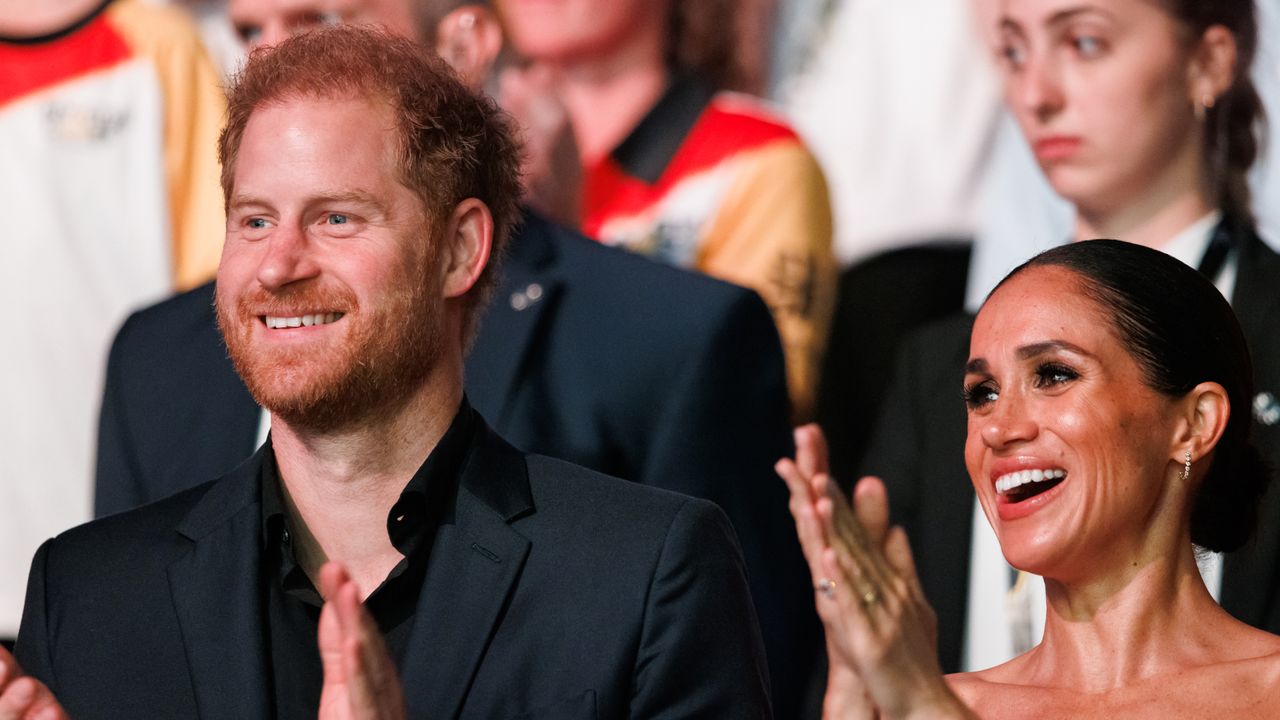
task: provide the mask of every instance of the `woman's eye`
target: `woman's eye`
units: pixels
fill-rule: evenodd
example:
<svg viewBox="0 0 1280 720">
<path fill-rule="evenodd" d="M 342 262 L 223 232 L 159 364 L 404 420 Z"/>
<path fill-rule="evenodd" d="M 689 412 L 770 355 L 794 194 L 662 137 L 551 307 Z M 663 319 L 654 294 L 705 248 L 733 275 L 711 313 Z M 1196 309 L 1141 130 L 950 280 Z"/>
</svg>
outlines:
<svg viewBox="0 0 1280 720">
<path fill-rule="evenodd" d="M 1069 367 L 1055 363 L 1048 363 L 1037 368 L 1035 375 L 1035 386 L 1039 388 L 1051 387 L 1066 384 L 1078 378 L 1079 374 Z"/>
<path fill-rule="evenodd" d="M 972 411 L 994 402 L 998 399 L 998 393 L 995 387 L 988 380 L 964 386 L 962 396 L 967 408 Z"/>
<path fill-rule="evenodd" d="M 1087 58 L 1096 57 L 1101 54 L 1104 49 L 1103 41 L 1098 36 L 1081 35 L 1073 38 L 1072 43 L 1075 49 L 1080 56 Z"/>
<path fill-rule="evenodd" d="M 1018 45 L 1010 43 L 1005 43 L 999 50 L 998 54 L 1000 59 L 1008 66 L 1013 69 L 1017 69 L 1025 64 L 1026 54 L 1025 49 Z"/>
</svg>

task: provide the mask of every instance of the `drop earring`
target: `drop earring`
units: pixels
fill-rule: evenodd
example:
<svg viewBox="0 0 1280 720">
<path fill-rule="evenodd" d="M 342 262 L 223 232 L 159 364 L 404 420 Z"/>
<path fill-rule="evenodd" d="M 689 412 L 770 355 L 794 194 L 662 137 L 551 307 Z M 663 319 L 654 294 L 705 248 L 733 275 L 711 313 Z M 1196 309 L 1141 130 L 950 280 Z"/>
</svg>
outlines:
<svg viewBox="0 0 1280 720">
<path fill-rule="evenodd" d="M 1192 455 L 1189 450 L 1185 452 L 1185 461 L 1180 480 L 1184 481 L 1188 480 L 1190 475 L 1192 463 Z"/>
</svg>

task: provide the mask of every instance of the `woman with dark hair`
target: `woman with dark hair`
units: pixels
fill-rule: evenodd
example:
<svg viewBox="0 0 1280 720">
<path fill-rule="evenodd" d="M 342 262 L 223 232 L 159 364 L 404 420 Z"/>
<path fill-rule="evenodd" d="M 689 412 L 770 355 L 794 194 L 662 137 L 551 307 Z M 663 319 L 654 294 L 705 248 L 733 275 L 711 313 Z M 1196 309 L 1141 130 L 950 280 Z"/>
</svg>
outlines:
<svg viewBox="0 0 1280 720">
<path fill-rule="evenodd" d="M 1075 206 L 1075 239 L 1110 236 L 1158 249 L 1201 271 L 1233 305 L 1254 354 L 1254 396 L 1234 408 L 1237 415 L 1253 411 L 1260 421 L 1254 440 L 1270 463 L 1280 463 L 1280 337 L 1273 328 L 1280 307 L 1280 258 L 1258 237 L 1253 224 L 1245 175 L 1257 152 L 1262 113 L 1249 73 L 1257 40 L 1255 8 L 1251 0 L 1223 0 L 1211 3 L 1174 0 L 1000 0 L 996 16 L 1006 99 L 1052 188 Z M 938 615 L 940 659 L 947 671 L 984 669 L 1026 651 L 1038 640 L 1045 599 L 1039 582 L 1010 572 L 967 484 L 959 450 L 966 434 L 961 404 L 938 402 L 939 394 L 955 392 L 968 357 L 972 317 L 925 329 L 906 340 L 859 472 L 883 477 L 894 499 L 894 518 L 916 538 L 922 584 Z M 1207 586 L 1231 614 L 1255 626 L 1280 632 L 1280 525 L 1267 523 L 1256 542 L 1229 556 L 1206 552 L 1201 558 Z M 1266 500 L 1267 516 L 1280 517 L 1280 495 Z"/>
<path fill-rule="evenodd" d="M 758 15 L 759 0 L 676 2 L 669 0 L 497 0 L 509 42 L 525 65 L 504 77 L 503 104 L 524 121 L 529 157 L 525 170 L 534 206 L 602 241 L 757 290 L 772 310 L 783 344 L 794 417 L 804 419 L 811 415 L 818 367 L 834 300 L 835 273 L 830 206 L 821 169 L 793 130 L 755 98 L 729 90 L 751 81 L 743 50 L 759 46 L 736 42 L 735 24 Z M 566 121 L 581 163 L 568 163 L 561 130 Z"/>
<path fill-rule="evenodd" d="M 1012 272 L 990 296 L 975 320 L 963 387 L 969 425 L 964 457 L 977 497 L 1011 565 L 1044 577 L 1048 599 L 1044 640 L 1029 652 L 992 669 L 942 678 L 936 654 L 933 615 L 924 597 L 903 529 L 889 527 L 884 485 L 866 477 L 855 487 L 855 512 L 823 471 L 824 453 L 817 430 L 801 429 L 797 460 L 778 463 L 792 494 L 791 508 L 817 587 L 817 607 L 826 627 L 832 681 L 826 697 L 826 717 L 936 717 L 1119 716 L 1253 718 L 1280 714 L 1280 638 L 1237 621 L 1215 603 L 1198 573 L 1195 546 L 1221 551 L 1240 548 L 1252 531 L 1268 476 L 1249 438 L 1252 365 L 1242 332 L 1230 307 L 1211 281 L 1168 255 L 1134 244 L 1105 240 L 1076 243 L 1045 252 Z"/>
</svg>

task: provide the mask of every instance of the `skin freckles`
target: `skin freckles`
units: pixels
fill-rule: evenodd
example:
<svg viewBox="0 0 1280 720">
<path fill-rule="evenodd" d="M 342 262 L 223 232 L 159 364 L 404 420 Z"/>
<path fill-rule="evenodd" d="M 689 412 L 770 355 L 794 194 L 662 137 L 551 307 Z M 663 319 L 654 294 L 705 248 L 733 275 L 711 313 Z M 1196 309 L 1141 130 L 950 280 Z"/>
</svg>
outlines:
<svg viewBox="0 0 1280 720">
<path fill-rule="evenodd" d="M 1170 400 L 1148 387 L 1136 362 L 1123 347 L 1104 312 L 1079 291 L 1079 279 L 1070 271 L 1053 267 L 1031 269 L 1010 280 L 985 305 L 976 322 L 965 384 L 970 409 L 966 461 L 983 509 L 995 529 L 1008 560 L 1021 569 L 1066 579 L 1095 574 L 1107 558 L 1159 558 L 1168 533 L 1178 531 L 1183 513 L 1166 511 L 1176 499 L 1161 480 L 1171 474 L 1169 458 L 1177 426 Z M 1067 479 L 1041 496 L 1023 502 L 1039 505 L 1032 513 L 1012 518 L 994 487 L 995 478 L 1022 468 L 1065 469 Z M 1065 322 L 1080 317 L 1095 318 L 1093 322 Z"/>
</svg>

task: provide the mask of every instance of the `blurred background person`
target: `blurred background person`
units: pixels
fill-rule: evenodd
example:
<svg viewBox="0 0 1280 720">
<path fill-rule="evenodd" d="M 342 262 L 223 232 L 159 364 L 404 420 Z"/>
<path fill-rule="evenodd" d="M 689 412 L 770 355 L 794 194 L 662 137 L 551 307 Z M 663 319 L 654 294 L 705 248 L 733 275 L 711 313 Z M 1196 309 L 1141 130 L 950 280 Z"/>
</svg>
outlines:
<svg viewBox="0 0 1280 720">
<path fill-rule="evenodd" d="M 1159 249 L 1202 271 L 1231 301 L 1253 351 L 1255 395 L 1250 410 L 1259 421 L 1253 437 L 1269 462 L 1280 465 L 1280 410 L 1269 412 L 1280 384 L 1280 337 L 1271 329 L 1280 306 L 1280 258 L 1257 236 L 1247 175 L 1256 156 L 1263 110 L 1249 73 L 1257 42 L 1255 6 L 1247 0 L 1213 3 L 1134 0 L 1082 4 L 1063 0 L 1001 0 L 998 18 L 998 47 L 1004 71 L 1005 97 L 1051 186 L 1075 208 L 1075 238 L 1116 237 Z M 1034 645 L 1042 629 L 1043 588 L 1012 573 L 980 515 L 961 460 L 966 426 L 962 406 L 944 401 L 960 387 L 972 318 L 962 317 L 924 329 L 908 339 L 895 367 L 894 381 L 861 468 L 863 473 L 883 476 L 893 499 L 894 519 L 912 534 L 923 591 L 938 613 L 939 649 L 944 670 L 987 668 Z M 1280 630 L 1280 522 L 1280 501 L 1274 493 L 1264 502 L 1258 540 L 1228 557 L 1204 555 L 1201 569 L 1212 596 L 1237 618 L 1270 631 Z"/>
<path fill-rule="evenodd" d="M 786 352 L 794 416 L 811 416 L 819 362 L 830 317 L 835 281 L 829 201 L 820 169 L 794 132 L 777 116 L 751 97 L 722 91 L 735 85 L 739 66 L 733 33 L 723 31 L 741 6 L 730 1 L 690 3 L 632 0 L 603 4 L 589 0 L 500 0 L 497 4 L 513 48 L 525 70 L 503 88 L 527 104 L 541 106 L 549 119 L 533 125 L 551 138 L 566 127 L 582 164 L 581 189 L 562 181 L 540 189 L 539 177 L 558 164 L 533 155 L 529 172 L 535 200 L 561 217 L 577 218 L 585 234 L 679 266 L 691 268 L 757 290 L 773 310 Z M 563 142 L 530 139 L 531 148 L 553 154 L 563 150 Z M 562 107 L 562 123 L 549 118 Z"/>
<path fill-rule="evenodd" d="M 10 0 L 0 5 L 0 211 L 7 220 L 9 239 L 0 246 L 0 302 L 10 309 L 0 327 L 8 350 L 0 362 L 0 436 L 5 438 L 0 466 L 0 639 L 16 635 L 30 556 L 41 541 L 90 517 L 93 425 L 106 350 L 112 331 L 130 310 L 173 291 L 205 282 L 215 271 L 222 242 L 223 218 L 214 145 L 224 107 L 216 76 L 189 21 L 177 11 L 132 0 Z"/>
</svg>

